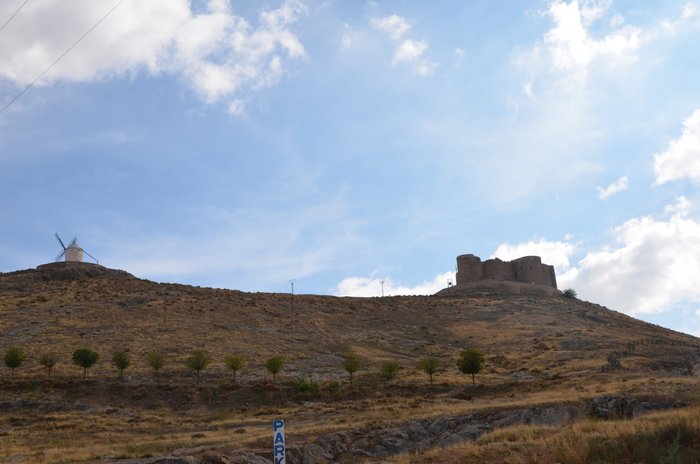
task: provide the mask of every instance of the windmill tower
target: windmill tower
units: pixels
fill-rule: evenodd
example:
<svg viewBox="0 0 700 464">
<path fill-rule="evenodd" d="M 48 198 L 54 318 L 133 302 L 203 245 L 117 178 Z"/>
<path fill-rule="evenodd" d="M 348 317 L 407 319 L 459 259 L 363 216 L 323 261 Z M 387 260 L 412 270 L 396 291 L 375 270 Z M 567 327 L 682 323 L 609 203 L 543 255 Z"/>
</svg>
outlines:
<svg viewBox="0 0 700 464">
<path fill-rule="evenodd" d="M 99 264 L 98 260 L 78 246 L 76 236 L 67 247 L 56 232 L 55 236 L 63 249 L 60 254 L 56 257 L 55 261 L 60 261 L 62 257 L 65 262 L 83 262 L 84 254 L 91 258 L 95 263 Z"/>
</svg>

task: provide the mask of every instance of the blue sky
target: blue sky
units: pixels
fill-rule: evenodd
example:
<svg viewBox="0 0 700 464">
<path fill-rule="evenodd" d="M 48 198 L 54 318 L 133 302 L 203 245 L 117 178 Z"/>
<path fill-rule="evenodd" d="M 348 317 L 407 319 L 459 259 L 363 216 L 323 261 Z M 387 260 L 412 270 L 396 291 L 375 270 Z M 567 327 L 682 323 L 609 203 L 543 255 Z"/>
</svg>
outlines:
<svg viewBox="0 0 700 464">
<path fill-rule="evenodd" d="M 37 0 L 6 0 L 0 4 L 0 37 L 0 106 L 4 106 L 115 6 L 113 11 L 17 101 L 0 113 L 0 273 L 51 262 L 60 250 L 53 232 L 78 242 L 105 265 L 155 280 L 255 291 L 289 291 L 291 278 L 298 293 L 378 296 L 382 280 L 386 294 L 434 293 L 451 279 L 457 254 L 510 259 L 535 253 L 556 267 L 560 288 L 573 287 L 580 297 L 664 326 L 700 335 L 700 85 L 700 7 L 691 1 L 556 1 L 506 2 L 331 1 Z"/>
</svg>

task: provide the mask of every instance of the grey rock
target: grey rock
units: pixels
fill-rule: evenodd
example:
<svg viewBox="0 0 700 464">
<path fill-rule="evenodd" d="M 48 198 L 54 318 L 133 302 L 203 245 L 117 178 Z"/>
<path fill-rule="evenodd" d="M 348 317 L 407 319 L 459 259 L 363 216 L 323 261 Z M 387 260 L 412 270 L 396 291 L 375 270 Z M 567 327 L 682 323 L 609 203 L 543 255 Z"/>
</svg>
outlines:
<svg viewBox="0 0 700 464">
<path fill-rule="evenodd" d="M 168 456 L 164 457 L 160 457 L 150 460 L 146 461 L 147 464 L 200 464 L 200 461 L 192 457 L 185 457 Z"/>
<path fill-rule="evenodd" d="M 255 454 L 251 452 L 238 452 L 229 458 L 230 464 L 270 464 L 273 462 L 268 459 L 264 457 Z"/>
<path fill-rule="evenodd" d="M 592 412 L 595 416 L 606 419 L 631 418 L 634 416 L 635 404 L 635 400 L 627 397 L 606 396 L 594 397 L 592 403 Z"/>
<path fill-rule="evenodd" d="M 332 456 L 325 452 L 320 446 L 312 444 L 301 447 L 297 447 L 287 448 L 287 464 L 325 464 L 332 460 Z"/>
</svg>

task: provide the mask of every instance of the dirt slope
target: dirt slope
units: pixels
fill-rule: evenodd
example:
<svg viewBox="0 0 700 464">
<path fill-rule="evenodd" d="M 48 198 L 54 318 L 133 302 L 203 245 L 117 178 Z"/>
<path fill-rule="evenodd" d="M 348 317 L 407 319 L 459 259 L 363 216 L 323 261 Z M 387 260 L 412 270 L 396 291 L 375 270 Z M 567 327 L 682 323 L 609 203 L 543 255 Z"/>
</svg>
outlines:
<svg viewBox="0 0 700 464">
<path fill-rule="evenodd" d="M 217 449 L 264 448 L 269 440 L 268 425 L 273 418 L 283 416 L 290 422 L 290 438 L 298 443 L 311 443 L 320 435 L 347 430 L 374 430 L 378 427 L 399 427 L 411 420 L 458 416 L 495 408 L 520 411 L 546 404 L 580 404 L 596 396 L 614 394 L 642 398 L 663 398 L 668 403 L 693 401 L 698 378 L 691 375 L 700 359 L 700 339 L 645 323 L 598 305 L 553 295 L 492 289 L 430 297 L 347 298 L 308 295 L 255 293 L 155 283 L 94 265 L 50 267 L 0 274 L 0 350 L 19 344 L 29 355 L 13 383 L 4 368 L 0 389 L 0 461 L 15 457 L 17 462 L 102 462 L 102 456 L 140 457 L 170 453 L 178 449 Z M 453 367 L 459 351 L 473 347 L 484 351 L 487 361 L 475 387 Z M 86 345 L 102 354 L 87 383 L 80 380 L 81 370 L 69 362 L 72 351 Z M 196 347 L 210 351 L 213 361 L 198 384 L 184 365 L 184 358 Z M 351 347 L 367 361 L 350 387 L 340 366 L 340 353 Z M 445 365 L 432 388 L 415 365 L 417 359 L 428 355 L 440 358 Z M 224 354 L 243 354 L 249 363 L 239 383 L 233 385 L 223 363 Z M 263 364 L 269 355 L 284 354 L 288 362 L 277 385 L 271 385 Z M 129 350 L 133 364 L 119 381 L 109 361 L 114 350 Z M 383 384 L 376 371 L 384 360 L 395 360 L 405 368 L 397 380 Z M 144 360 L 149 351 L 161 351 L 167 359 L 159 386 Z M 37 360 L 42 352 L 54 352 L 59 360 L 51 382 L 42 381 L 44 374 Z M 318 392 L 305 393 L 293 384 L 301 375 L 319 382 Z"/>
</svg>

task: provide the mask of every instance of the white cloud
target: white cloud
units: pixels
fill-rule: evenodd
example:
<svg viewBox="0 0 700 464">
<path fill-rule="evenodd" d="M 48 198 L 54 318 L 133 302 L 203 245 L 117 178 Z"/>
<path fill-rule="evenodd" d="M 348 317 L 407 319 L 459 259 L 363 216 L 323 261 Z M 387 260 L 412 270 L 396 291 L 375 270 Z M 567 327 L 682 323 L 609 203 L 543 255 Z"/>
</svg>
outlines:
<svg viewBox="0 0 700 464">
<path fill-rule="evenodd" d="M 606 200 L 610 197 L 618 193 L 627 189 L 629 184 L 628 176 L 623 176 L 605 188 L 598 186 L 597 189 L 600 200 Z"/>
<path fill-rule="evenodd" d="M 666 205 L 664 209 L 665 213 L 673 217 L 683 217 L 688 215 L 692 209 L 692 205 L 690 201 L 684 196 L 680 196 L 676 198 L 676 203 L 671 205 Z"/>
<path fill-rule="evenodd" d="M 490 258 L 498 258 L 508 261 L 525 256 L 540 256 L 545 264 L 553 265 L 557 274 L 558 275 L 570 269 L 570 257 L 575 249 L 575 245 L 569 242 L 555 241 L 548 241 L 541 239 L 537 241 L 530 241 L 513 245 L 509 244 L 501 244 Z"/>
<path fill-rule="evenodd" d="M 411 28 L 411 26 L 405 18 L 395 15 L 382 18 L 372 18 L 370 21 L 371 25 L 376 29 L 386 33 L 392 40 L 399 41 Z"/>
<path fill-rule="evenodd" d="M 696 14 L 695 3 L 688 3 L 674 20 L 660 18 L 650 25 L 640 26 L 628 24 L 622 14 L 611 9 L 612 0 L 549 0 L 547 9 L 540 14 L 550 19 L 552 24 L 540 40 L 527 51 L 516 56 L 512 64 L 529 74 L 529 82 L 539 91 L 547 92 L 549 88 L 569 93 L 587 83 L 591 70 L 602 69 L 616 73 L 621 80 L 629 79 L 628 66 L 645 57 L 643 47 L 662 38 L 676 36 L 687 25 L 691 25 Z M 524 85 L 521 89 L 524 97 L 533 101 L 534 94 L 532 85 Z M 539 86 L 536 79 L 546 81 Z M 570 101 L 573 95 L 564 96 Z"/>
<path fill-rule="evenodd" d="M 413 61 L 420 57 L 428 48 L 428 44 L 424 41 L 415 41 L 410 39 L 404 41 L 395 49 L 392 61 L 393 66 L 400 63 Z"/>
<path fill-rule="evenodd" d="M 203 13 L 195 14 L 188 0 L 152 0 L 148 1 L 126 0 L 40 81 L 37 85 L 47 85 L 57 82 L 86 82 L 145 71 L 150 74 L 180 74 L 206 102 L 214 102 L 224 98 L 233 98 L 245 90 L 252 91 L 275 84 L 283 74 L 286 62 L 305 57 L 305 49 L 290 27 L 306 9 L 298 0 L 285 0 L 278 8 L 261 12 L 256 26 L 233 14 L 227 1 L 211 0 Z M 109 10 L 114 3 L 106 0 L 83 2 L 79 0 L 45 0 L 29 3 L 7 27 L 0 42 L 0 77 L 22 86 L 33 80 Z M 4 15 L 11 5 L 0 6 L 0 17 Z"/>
<path fill-rule="evenodd" d="M 424 77 L 432 75 L 437 67 L 436 63 L 426 60 L 421 60 L 413 66 L 413 72 L 418 75 Z"/>
<path fill-rule="evenodd" d="M 654 184 L 659 185 L 671 181 L 687 178 L 700 183 L 700 108 L 689 117 L 683 123 L 683 128 L 681 136 L 678 139 L 670 141 L 668 147 L 664 152 L 655 155 L 654 160 L 654 167 L 656 178 Z"/>
<path fill-rule="evenodd" d="M 456 68 L 461 69 L 464 65 L 466 58 L 466 51 L 462 48 L 457 48 L 454 50 L 455 60 L 455 66 Z"/>
<path fill-rule="evenodd" d="M 618 28 L 624 24 L 625 20 L 623 16 L 621 14 L 617 13 L 611 18 L 609 22 L 609 26 L 613 28 Z"/>
<path fill-rule="evenodd" d="M 423 77 L 432 75 L 437 67 L 436 63 L 422 57 L 429 46 L 426 40 L 403 39 L 404 35 L 410 30 L 411 26 L 405 18 L 396 15 L 392 15 L 384 18 L 374 18 L 370 19 L 371 25 L 376 29 L 383 32 L 388 35 L 390 39 L 396 42 L 402 41 L 394 50 L 391 62 L 392 66 L 402 65 L 406 65 L 410 66 L 413 72 L 418 75 Z M 460 49 L 458 49 L 460 54 L 464 52 Z"/>
<path fill-rule="evenodd" d="M 349 24 L 344 24 L 344 32 L 341 38 L 341 48 L 347 50 L 352 48 L 354 40 L 353 39 L 352 29 Z"/>
<path fill-rule="evenodd" d="M 700 302 L 700 231 L 700 222 L 688 217 L 693 205 L 686 197 L 680 195 L 674 204 L 666 206 L 664 218 L 658 219 L 648 216 L 630 219 L 611 231 L 616 242 L 588 252 L 577 264 L 571 265 L 570 260 L 579 245 L 569 242 L 532 241 L 515 245 L 501 244 L 492 257 L 509 260 L 528 255 L 540 255 L 544 263 L 555 265 L 559 288 L 574 288 L 581 298 L 633 315 L 663 312 L 679 302 Z"/>
<path fill-rule="evenodd" d="M 412 287 L 393 281 L 392 277 L 378 278 L 374 273 L 369 277 L 349 277 L 342 280 L 335 288 L 334 293 L 339 296 L 345 296 L 368 297 L 381 296 L 383 282 L 384 296 L 413 295 L 431 295 L 447 287 L 449 281 L 455 282 L 455 272 L 447 272 L 438 275 L 431 281 L 427 281 Z"/>
<path fill-rule="evenodd" d="M 544 38 L 544 42 L 548 47 L 555 69 L 567 71 L 583 69 L 597 58 L 606 57 L 620 58 L 631 57 L 633 52 L 639 48 L 640 40 L 642 33 L 641 29 L 633 27 L 618 27 L 602 37 L 597 39 L 591 36 L 589 29 L 591 24 L 603 17 L 607 11 L 610 2 L 601 2 L 585 1 L 580 5 L 578 1 L 574 0 L 569 3 L 558 1 L 553 2 L 550 7 L 548 13 L 555 23 L 553 28 L 547 32 Z M 623 18 L 617 14 L 614 25 L 622 24 Z"/>
<path fill-rule="evenodd" d="M 697 5 L 692 2 L 688 2 L 684 7 L 681 15 L 682 19 L 687 19 L 693 16 L 694 16 L 697 11 Z"/>
<path fill-rule="evenodd" d="M 228 110 L 229 114 L 236 116 L 240 116 L 244 113 L 246 101 L 239 99 L 234 99 L 229 105 Z"/>
<path fill-rule="evenodd" d="M 427 42 L 422 40 L 417 41 L 406 39 L 395 49 L 392 61 L 393 66 L 404 64 L 409 64 L 415 74 L 425 77 L 433 74 L 437 64 L 421 57 L 428 48 Z"/>
<path fill-rule="evenodd" d="M 631 314 L 661 312 L 680 300 L 700 302 L 700 288 L 697 284 L 700 280 L 700 223 L 688 217 L 690 202 L 684 197 L 679 197 L 674 205 L 669 205 L 665 211 L 671 216 L 660 221 L 648 216 L 631 219 L 612 230 L 618 245 L 590 252 L 580 261 L 579 266 L 559 281 L 565 286 L 573 286 L 582 297 Z"/>
</svg>

